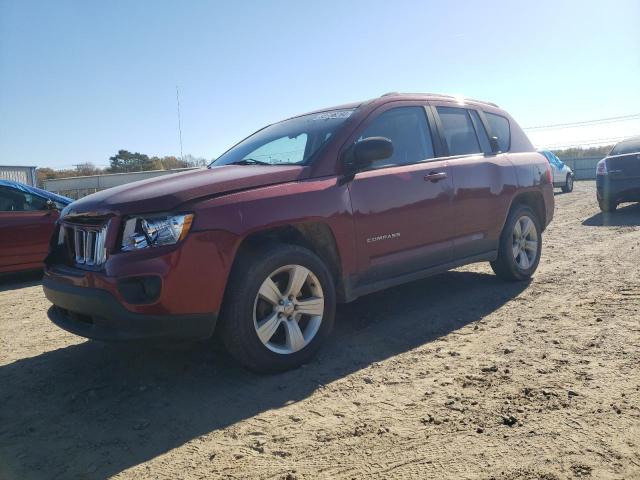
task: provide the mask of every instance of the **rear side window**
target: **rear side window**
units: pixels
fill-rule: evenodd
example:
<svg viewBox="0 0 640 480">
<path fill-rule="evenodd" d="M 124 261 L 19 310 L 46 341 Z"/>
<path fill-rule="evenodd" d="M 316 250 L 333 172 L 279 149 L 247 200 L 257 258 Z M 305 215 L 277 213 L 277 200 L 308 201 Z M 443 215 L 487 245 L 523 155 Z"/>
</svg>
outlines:
<svg viewBox="0 0 640 480">
<path fill-rule="evenodd" d="M 509 121 L 504 117 L 494 114 L 484 112 L 492 135 L 497 137 L 500 150 L 504 152 L 509 151 L 510 147 L 510 128 Z"/>
<path fill-rule="evenodd" d="M 451 107 L 437 107 L 437 111 L 441 122 L 446 143 L 451 156 L 479 153 L 483 153 L 481 148 L 469 113 L 466 109 Z"/>
<path fill-rule="evenodd" d="M 429 131 L 424 108 L 417 107 L 400 107 L 388 110 L 381 114 L 367 127 L 358 140 L 378 136 L 387 138 L 393 142 L 393 154 L 390 158 L 374 162 L 372 168 L 380 168 L 385 166 L 411 164 L 434 157 L 434 153 L 432 141 Z"/>
</svg>

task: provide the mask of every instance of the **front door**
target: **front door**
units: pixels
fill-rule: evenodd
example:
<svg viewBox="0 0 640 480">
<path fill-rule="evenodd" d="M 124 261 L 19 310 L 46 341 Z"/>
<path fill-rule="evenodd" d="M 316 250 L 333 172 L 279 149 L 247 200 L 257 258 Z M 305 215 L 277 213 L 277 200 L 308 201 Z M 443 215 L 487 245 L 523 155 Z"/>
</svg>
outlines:
<svg viewBox="0 0 640 480">
<path fill-rule="evenodd" d="M 46 209 L 46 199 L 8 187 L 0 187 L 0 272 L 40 267 L 48 251 L 49 243 L 59 212 Z"/>
<path fill-rule="evenodd" d="M 394 148 L 393 156 L 373 165 L 370 169 L 356 174 L 349 187 L 356 228 L 356 241 L 359 258 L 360 284 L 367 284 L 401 275 L 419 271 L 429 267 L 446 263 L 451 260 L 453 225 L 451 197 L 452 185 L 447 162 L 434 159 L 434 148 L 425 109 L 420 105 L 390 108 L 383 105 L 363 127 L 358 140 L 374 136 L 381 136 L 391 140 Z"/>
</svg>

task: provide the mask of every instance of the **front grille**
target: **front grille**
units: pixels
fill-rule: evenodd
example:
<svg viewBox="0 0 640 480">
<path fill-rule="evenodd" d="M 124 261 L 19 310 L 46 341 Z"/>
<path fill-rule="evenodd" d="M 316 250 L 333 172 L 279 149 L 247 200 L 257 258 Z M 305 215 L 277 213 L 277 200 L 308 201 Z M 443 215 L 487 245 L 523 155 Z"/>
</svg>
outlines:
<svg viewBox="0 0 640 480">
<path fill-rule="evenodd" d="M 64 223 L 60 225 L 59 243 L 65 246 L 69 257 L 76 266 L 85 267 L 100 267 L 106 260 L 107 253 L 105 244 L 109 221 L 98 225 L 94 225 L 82 224 L 83 225 Z"/>
</svg>

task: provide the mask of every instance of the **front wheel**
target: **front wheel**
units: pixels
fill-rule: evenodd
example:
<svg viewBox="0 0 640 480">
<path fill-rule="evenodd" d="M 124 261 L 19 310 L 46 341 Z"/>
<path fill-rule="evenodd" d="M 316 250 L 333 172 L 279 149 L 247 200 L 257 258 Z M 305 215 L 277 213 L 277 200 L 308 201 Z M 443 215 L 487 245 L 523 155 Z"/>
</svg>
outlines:
<svg viewBox="0 0 640 480">
<path fill-rule="evenodd" d="M 568 174 L 566 178 L 566 180 L 565 184 L 561 188 L 563 193 L 568 193 L 572 192 L 574 184 L 574 180 L 572 175 Z"/>
<path fill-rule="evenodd" d="M 296 368 L 310 359 L 332 330 L 335 313 L 335 289 L 332 277 L 324 263 L 312 252 L 302 247 L 291 245 L 276 245 L 258 252 L 245 253 L 234 267 L 228 286 L 221 317 L 221 335 L 228 352 L 247 368 L 261 372 L 275 372 Z"/>
<path fill-rule="evenodd" d="M 501 234 L 497 259 L 491 263 L 492 270 L 501 278 L 512 281 L 518 281 L 525 280 L 531 277 L 537 268 L 540 258 L 542 244 L 541 227 L 540 221 L 531 208 L 525 205 L 517 205 L 510 213 Z"/>
</svg>

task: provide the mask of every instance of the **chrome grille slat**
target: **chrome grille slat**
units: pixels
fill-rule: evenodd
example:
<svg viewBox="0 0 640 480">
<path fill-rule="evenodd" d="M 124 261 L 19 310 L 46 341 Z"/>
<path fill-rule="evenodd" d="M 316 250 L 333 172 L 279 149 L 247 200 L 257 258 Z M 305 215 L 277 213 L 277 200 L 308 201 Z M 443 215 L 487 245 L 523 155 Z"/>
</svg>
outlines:
<svg viewBox="0 0 640 480">
<path fill-rule="evenodd" d="M 94 254 L 95 250 L 95 243 L 97 235 L 95 231 L 86 231 L 85 246 L 85 264 L 91 266 L 95 265 L 95 258 Z"/>
<path fill-rule="evenodd" d="M 102 265 L 106 260 L 106 247 L 105 243 L 109 222 L 101 225 L 88 225 L 68 224 L 62 225 L 61 229 L 64 233 L 62 235 L 62 241 L 73 256 L 73 261 L 77 266 L 98 267 Z"/>
<path fill-rule="evenodd" d="M 84 264 L 84 246 L 85 232 L 79 228 L 74 228 L 74 236 L 75 258 L 75 262 L 78 264 Z"/>
</svg>

